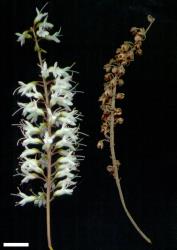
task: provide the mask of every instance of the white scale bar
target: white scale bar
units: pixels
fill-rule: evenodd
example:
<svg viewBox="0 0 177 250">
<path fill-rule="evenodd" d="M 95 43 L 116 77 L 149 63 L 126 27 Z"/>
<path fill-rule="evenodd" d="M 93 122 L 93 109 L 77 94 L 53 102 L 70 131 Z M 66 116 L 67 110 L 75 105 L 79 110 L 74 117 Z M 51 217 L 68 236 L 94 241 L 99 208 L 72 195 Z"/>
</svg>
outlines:
<svg viewBox="0 0 177 250">
<path fill-rule="evenodd" d="M 29 243 L 3 243 L 3 247 L 29 247 Z"/>
</svg>

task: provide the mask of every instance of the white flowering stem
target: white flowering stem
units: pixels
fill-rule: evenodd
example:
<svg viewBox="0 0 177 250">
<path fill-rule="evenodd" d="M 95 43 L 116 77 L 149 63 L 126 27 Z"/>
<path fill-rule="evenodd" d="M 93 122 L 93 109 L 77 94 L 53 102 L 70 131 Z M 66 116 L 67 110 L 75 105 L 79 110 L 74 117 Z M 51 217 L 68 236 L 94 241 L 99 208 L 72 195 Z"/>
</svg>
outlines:
<svg viewBox="0 0 177 250">
<path fill-rule="evenodd" d="M 116 85 L 113 89 L 113 92 L 111 106 L 112 113 L 111 111 L 110 128 L 110 148 L 112 161 L 112 165 L 114 170 L 114 176 L 120 199 L 122 206 L 127 216 L 134 227 L 137 231 L 147 242 L 151 244 L 151 240 L 147 237 L 136 223 L 127 208 L 122 190 L 120 182 L 119 173 L 119 167 L 120 163 L 119 162 L 116 158 L 115 149 L 114 130 L 114 122 L 115 124 L 114 117 L 115 104 L 116 94 Z"/>
<path fill-rule="evenodd" d="M 51 167 L 51 162 L 52 154 L 50 146 L 48 150 L 47 148 L 47 158 L 48 162 L 47 171 L 47 178 L 46 185 L 47 183 L 46 200 L 46 220 L 47 232 L 47 236 L 48 246 L 50 250 L 53 250 L 51 236 L 51 215 L 50 211 L 51 195 L 51 171 L 52 165 Z M 32 28 L 32 30 L 34 38 L 35 43 L 35 47 L 37 51 L 40 66 L 42 69 L 43 62 L 41 52 L 36 34 L 34 28 Z M 50 107 L 49 95 L 47 87 L 47 83 L 44 77 L 42 77 L 44 92 L 45 99 L 45 103 L 46 109 L 49 109 Z M 46 119 L 47 128 L 48 132 L 48 135 L 51 136 L 51 124 L 49 120 L 50 119 Z M 48 116 L 48 113 L 47 114 Z"/>
</svg>

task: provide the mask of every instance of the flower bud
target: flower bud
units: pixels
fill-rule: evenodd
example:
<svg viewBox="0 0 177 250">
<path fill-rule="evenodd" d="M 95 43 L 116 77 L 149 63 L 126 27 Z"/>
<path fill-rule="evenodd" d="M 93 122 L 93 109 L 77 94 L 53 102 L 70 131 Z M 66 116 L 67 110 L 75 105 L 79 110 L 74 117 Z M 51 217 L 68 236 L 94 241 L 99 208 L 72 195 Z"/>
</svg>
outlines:
<svg viewBox="0 0 177 250">
<path fill-rule="evenodd" d="M 103 140 L 99 140 L 101 141 L 98 141 L 97 146 L 98 149 L 103 149 L 104 145 Z"/>
<path fill-rule="evenodd" d="M 149 15 L 148 14 L 147 19 L 150 23 L 152 23 L 156 20 L 155 19 L 153 16 Z"/>
<path fill-rule="evenodd" d="M 104 77 L 105 81 L 110 81 L 113 77 L 111 73 L 107 73 L 107 75 L 106 73 Z"/>
</svg>

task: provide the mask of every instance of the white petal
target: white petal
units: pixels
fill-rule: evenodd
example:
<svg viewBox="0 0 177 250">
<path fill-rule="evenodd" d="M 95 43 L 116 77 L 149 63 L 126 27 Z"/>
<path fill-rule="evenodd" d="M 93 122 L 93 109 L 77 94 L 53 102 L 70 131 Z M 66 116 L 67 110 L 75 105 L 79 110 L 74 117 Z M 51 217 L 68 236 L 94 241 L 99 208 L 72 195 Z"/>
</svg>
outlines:
<svg viewBox="0 0 177 250">
<path fill-rule="evenodd" d="M 70 195 L 74 192 L 73 191 L 72 189 L 62 189 L 58 190 L 54 192 L 54 196 L 60 196 L 65 194 Z"/>
<path fill-rule="evenodd" d="M 38 149 L 34 148 L 28 149 L 30 148 L 26 148 L 20 156 L 20 158 L 24 158 L 30 155 L 34 155 L 40 152 Z"/>
</svg>

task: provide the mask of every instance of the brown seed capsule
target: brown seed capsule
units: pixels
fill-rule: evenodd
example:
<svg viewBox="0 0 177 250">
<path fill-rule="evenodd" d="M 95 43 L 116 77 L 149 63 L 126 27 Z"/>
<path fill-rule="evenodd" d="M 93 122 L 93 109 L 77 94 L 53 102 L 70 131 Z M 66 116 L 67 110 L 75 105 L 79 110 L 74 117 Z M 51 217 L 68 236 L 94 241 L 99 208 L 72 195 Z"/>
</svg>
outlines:
<svg viewBox="0 0 177 250">
<path fill-rule="evenodd" d="M 111 86 L 113 86 L 113 87 L 117 85 L 117 81 L 118 81 L 117 77 L 114 77 L 110 82 Z"/>
<path fill-rule="evenodd" d="M 134 53 L 131 49 L 128 53 L 127 51 L 127 60 L 130 61 L 134 61 Z"/>
<path fill-rule="evenodd" d="M 118 67 L 118 74 L 123 75 L 125 74 L 125 69 L 123 65 L 122 65 Z"/>
<path fill-rule="evenodd" d="M 153 16 L 149 15 L 148 14 L 147 19 L 150 23 L 152 23 L 156 20 L 155 19 Z"/>
<path fill-rule="evenodd" d="M 114 73 L 114 74 L 118 72 L 118 67 L 114 66 L 112 69 L 112 73 Z"/>
<path fill-rule="evenodd" d="M 133 26 L 130 30 L 130 33 L 131 31 L 134 36 L 138 31 L 138 28 L 134 27 Z"/>
<path fill-rule="evenodd" d="M 105 63 L 104 68 L 106 72 L 110 72 L 111 68 L 110 64 L 106 64 Z"/>
<path fill-rule="evenodd" d="M 106 168 L 108 172 L 113 173 L 114 171 L 114 167 L 112 165 L 108 165 Z"/>
<path fill-rule="evenodd" d="M 119 86 L 122 86 L 124 84 L 124 80 L 122 79 L 118 79 L 117 83 L 118 83 Z"/>
<path fill-rule="evenodd" d="M 122 109 L 120 108 L 116 108 L 114 112 L 114 115 L 118 115 L 118 116 L 122 115 Z"/>
<path fill-rule="evenodd" d="M 121 117 L 119 117 L 116 121 L 117 123 L 121 125 L 122 123 L 123 125 L 124 119 Z"/>
<path fill-rule="evenodd" d="M 116 54 L 120 53 L 121 51 L 121 49 L 119 48 L 116 49 Z"/>
<path fill-rule="evenodd" d="M 146 30 L 144 28 L 140 28 L 138 34 L 138 35 L 142 36 L 142 39 L 145 39 L 146 35 Z"/>
<path fill-rule="evenodd" d="M 130 44 L 126 42 L 123 42 L 125 43 L 121 46 L 121 50 L 125 52 L 127 52 L 130 48 Z"/>
<path fill-rule="evenodd" d="M 112 89 L 111 88 L 107 88 L 104 93 L 105 93 L 106 96 L 110 96 L 111 98 L 112 94 Z"/>
<path fill-rule="evenodd" d="M 103 149 L 104 145 L 103 140 L 99 140 L 101 141 L 98 141 L 97 146 L 98 149 Z"/>
<path fill-rule="evenodd" d="M 137 34 L 134 38 L 135 42 L 142 41 L 143 39 L 141 38 L 143 37 Z"/>
<path fill-rule="evenodd" d="M 117 55 L 116 58 L 118 61 L 125 60 L 125 53 L 121 53 Z"/>
<path fill-rule="evenodd" d="M 124 93 L 117 93 L 116 98 L 116 99 L 120 100 L 124 99 L 125 95 Z"/>
<path fill-rule="evenodd" d="M 105 81 L 108 81 L 112 79 L 113 77 L 111 73 L 107 73 L 107 75 L 106 73 L 104 77 Z"/>
<path fill-rule="evenodd" d="M 138 55 L 142 55 L 142 49 L 138 49 L 137 51 L 136 49 L 136 54 Z"/>
<path fill-rule="evenodd" d="M 113 59 L 110 59 L 109 64 L 114 64 L 115 63 L 115 59 L 111 58 Z"/>
</svg>

